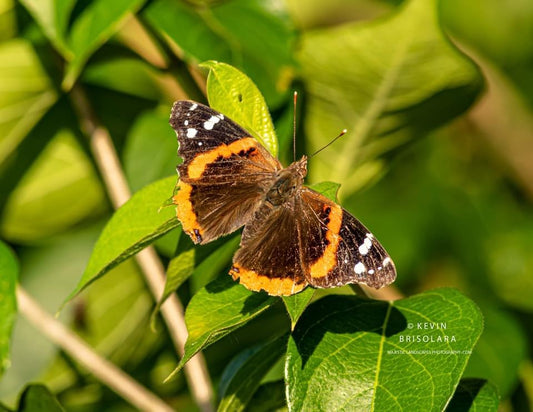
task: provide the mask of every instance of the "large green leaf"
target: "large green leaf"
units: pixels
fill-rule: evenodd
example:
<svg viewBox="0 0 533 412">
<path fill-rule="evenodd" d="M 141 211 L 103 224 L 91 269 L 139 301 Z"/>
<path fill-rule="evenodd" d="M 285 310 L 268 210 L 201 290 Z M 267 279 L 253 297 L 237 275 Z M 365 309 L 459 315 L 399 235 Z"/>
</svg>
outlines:
<svg viewBox="0 0 533 412">
<path fill-rule="evenodd" d="M 17 281 L 19 269 L 17 261 L 13 253 L 7 245 L 0 241 L 0 377 L 9 365 L 9 350 L 12 330 L 16 315 L 16 302 L 15 289 Z"/>
<path fill-rule="evenodd" d="M 21 2 L 27 9 L 36 21 L 41 27 L 43 31 L 51 42 L 62 55 L 68 58 L 72 57 L 72 53 L 67 43 L 66 37 L 70 15 L 76 3 L 76 0 L 21 0 Z"/>
<path fill-rule="evenodd" d="M 351 23 L 336 27 L 304 33 L 300 58 L 302 71 L 309 93 L 306 127 L 312 149 L 319 149 L 346 127 L 348 133 L 314 160 L 311 177 L 318 180 L 327 179 L 342 182 L 344 193 L 348 194 L 377 175 L 384 167 L 377 157 L 387 151 L 423 134 L 462 113 L 474 100 L 483 84 L 477 67 L 450 44 L 442 32 L 438 20 L 436 0 L 410 0 L 403 4 L 398 12 L 388 18 L 365 23 Z"/>
<path fill-rule="evenodd" d="M 327 296 L 311 305 L 302 315 L 289 341 L 286 363 L 286 379 L 288 386 L 288 402 L 290 410 L 442 410 L 454 393 L 467 362 L 469 355 L 482 331 L 482 315 L 474 303 L 454 289 L 439 289 L 394 302 L 372 301 L 353 296 Z"/>
<path fill-rule="evenodd" d="M 70 131 L 65 129 L 58 132 L 47 145 L 24 175 L 7 200 L 1 220 L 1 230 L 4 237 L 20 242 L 29 242 L 45 239 L 52 235 L 57 234 L 89 217 L 101 214 L 106 210 L 107 206 L 104 190 L 91 162 Z"/>
<path fill-rule="evenodd" d="M 212 61 L 208 61 L 201 65 L 210 69 L 207 82 L 207 92 L 210 106 L 226 115 L 243 127 L 276 157 L 278 149 L 278 143 L 268 108 L 262 94 L 248 76 L 228 64 Z"/>
<path fill-rule="evenodd" d="M 453 397 L 446 408 L 446 412 L 494 412 L 498 411 L 499 399 L 497 389 L 490 383 L 480 379 L 462 379 L 459 384 Z"/>
<path fill-rule="evenodd" d="M 176 183 L 176 177 L 169 177 L 153 183 L 133 195 L 130 200 L 117 210 L 104 229 L 94 248 L 86 269 L 77 286 L 67 299 L 68 301 L 92 282 L 118 264 L 141 250 L 156 239 L 180 225 L 176 218 L 174 208 L 166 207 L 160 210 L 161 206 L 171 195 Z"/>
<path fill-rule="evenodd" d="M 179 371 L 188 360 L 198 352 L 246 323 L 263 312 L 278 300 L 263 293 L 257 293 L 249 291 L 243 286 L 233 281 L 229 275 L 223 274 L 194 295 L 186 309 L 185 320 L 189 334 L 185 346 L 185 352 L 177 367 L 169 378 Z"/>
<path fill-rule="evenodd" d="M 195 63 L 213 59 L 229 63 L 246 72 L 260 87 L 270 104 L 278 105 L 290 82 L 292 62 L 292 27 L 282 8 L 277 5 L 275 11 L 270 3 L 258 0 L 237 0 L 218 2 L 212 6 L 205 4 L 195 8 L 190 2 L 167 0 L 156 0 L 149 5 L 143 14 L 152 25 L 175 42 L 183 52 L 183 58 L 191 63 Z"/>
<path fill-rule="evenodd" d="M 2 88 L 0 95 L 0 148 L 0 165 L 9 155 L 14 152 L 19 144 L 45 113 L 57 101 L 57 95 L 48 76 L 41 65 L 35 52 L 29 43 L 21 39 L 16 39 L 0 44 L 0 84 Z"/>
<path fill-rule="evenodd" d="M 146 0 L 115 0 L 111 2 L 104 0 L 95 0 L 89 5 L 75 21 L 69 34 L 69 44 L 73 57 L 69 61 L 63 83 L 63 88 L 67 90 L 71 88 L 92 53 L 96 50 L 112 36 L 120 27 L 126 17 L 140 9 Z M 70 56 L 63 56 L 67 58 Z"/>
<path fill-rule="evenodd" d="M 283 336 L 247 349 L 242 352 L 228 364 L 221 378 L 219 388 L 220 400 L 217 411 L 221 411 L 235 412 L 244 410 L 254 393 L 260 385 L 262 379 L 265 375 L 285 352 L 286 348 L 287 336 Z"/>
</svg>

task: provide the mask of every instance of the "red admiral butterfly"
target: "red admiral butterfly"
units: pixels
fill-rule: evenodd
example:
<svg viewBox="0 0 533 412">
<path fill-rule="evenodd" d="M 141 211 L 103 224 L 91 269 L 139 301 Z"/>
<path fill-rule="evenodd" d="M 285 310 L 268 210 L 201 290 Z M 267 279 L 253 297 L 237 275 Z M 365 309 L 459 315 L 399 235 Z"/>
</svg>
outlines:
<svg viewBox="0 0 533 412">
<path fill-rule="evenodd" d="M 394 281 L 396 277 L 395 266 L 383 247 L 361 223 L 338 205 L 319 193 L 302 185 L 307 172 L 307 157 L 303 157 L 286 168 L 240 126 L 222 114 L 204 105 L 191 101 L 179 101 L 173 104 L 170 122 L 177 134 L 179 143 L 178 153 L 184 160 L 178 167 L 180 179 L 178 184 L 179 190 L 173 198 L 183 229 L 196 244 L 204 244 L 244 226 L 240 247 L 234 256 L 230 274 L 248 289 L 255 291 L 265 290 L 269 295 L 291 295 L 304 289 L 307 285 L 323 288 L 339 286 L 351 283 L 360 283 L 379 288 Z"/>
</svg>

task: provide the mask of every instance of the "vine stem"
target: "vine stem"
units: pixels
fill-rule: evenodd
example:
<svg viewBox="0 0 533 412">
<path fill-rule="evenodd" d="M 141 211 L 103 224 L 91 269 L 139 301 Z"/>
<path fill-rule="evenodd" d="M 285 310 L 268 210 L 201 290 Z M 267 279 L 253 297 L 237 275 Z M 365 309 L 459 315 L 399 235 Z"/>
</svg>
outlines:
<svg viewBox="0 0 533 412">
<path fill-rule="evenodd" d="M 19 311 L 38 329 L 53 342 L 74 358 L 98 379 L 140 410 L 163 412 L 170 412 L 174 410 L 162 400 L 112 363 L 97 354 L 92 348 L 55 318 L 49 314 L 21 287 L 17 286 L 16 294 Z"/>
<path fill-rule="evenodd" d="M 89 138 L 91 150 L 103 179 L 113 206 L 117 209 L 130 198 L 131 194 L 121 165 L 108 130 L 100 124 L 81 86 L 77 83 L 72 89 L 70 94 L 74 107 L 77 111 L 82 128 Z M 213 397 L 212 387 L 203 356 L 199 352 L 184 366 L 184 372 L 192 395 L 201 411 L 206 412 L 213 411 L 212 401 Z M 185 343 L 188 335 L 184 318 L 184 310 L 176 295 L 172 294 L 161 306 L 161 312 L 171 337 L 179 355 L 183 356 Z M 165 270 L 158 256 L 153 247 L 147 247 L 135 256 L 150 289 L 155 298 L 159 299 L 163 294 L 165 282 Z"/>
</svg>

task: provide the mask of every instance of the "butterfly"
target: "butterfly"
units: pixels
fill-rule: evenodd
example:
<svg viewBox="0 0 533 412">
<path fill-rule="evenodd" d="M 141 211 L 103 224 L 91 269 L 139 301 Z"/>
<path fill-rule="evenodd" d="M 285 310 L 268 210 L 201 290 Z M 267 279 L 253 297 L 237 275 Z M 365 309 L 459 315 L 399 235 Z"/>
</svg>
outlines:
<svg viewBox="0 0 533 412">
<path fill-rule="evenodd" d="M 353 283 L 365 284 L 377 289 L 394 281 L 396 274 L 394 263 L 377 239 L 355 218 L 340 206 L 319 193 L 303 185 L 307 170 L 307 156 L 303 157 L 284 168 L 249 132 L 227 117 L 209 107 L 193 101 L 176 101 L 171 110 L 170 124 L 177 134 L 179 145 L 178 153 L 184 161 L 177 167 L 179 175 L 178 189 L 173 199 L 182 228 L 196 244 L 205 244 L 244 226 L 239 249 L 234 255 L 230 275 L 251 291 L 265 291 L 270 295 L 291 295 L 299 292 L 309 285 L 316 288 L 328 288 Z"/>
</svg>

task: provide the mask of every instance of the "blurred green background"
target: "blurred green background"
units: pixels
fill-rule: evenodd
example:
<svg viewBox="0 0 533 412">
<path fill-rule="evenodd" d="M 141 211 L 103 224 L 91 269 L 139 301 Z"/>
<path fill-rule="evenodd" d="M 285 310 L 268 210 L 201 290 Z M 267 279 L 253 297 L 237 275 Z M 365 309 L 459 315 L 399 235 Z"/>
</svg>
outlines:
<svg viewBox="0 0 533 412">
<path fill-rule="evenodd" d="M 297 155 L 312 153 L 347 127 L 348 134 L 309 162 L 311 184 L 329 179 L 341 183 L 340 202 L 374 232 L 393 258 L 399 273 L 395 286 L 406 296 L 443 285 L 459 288 L 482 308 L 486 327 L 468 365 L 466 376 L 487 378 L 499 388 L 502 411 L 533 411 L 533 366 L 531 359 L 533 292 L 533 6 L 532 0 L 443 0 L 435 8 L 432 1 L 355 0 L 181 1 L 76 1 L 0 0 L 0 235 L 14 248 L 21 262 L 21 284 L 53 314 L 79 280 L 95 242 L 112 209 L 69 94 L 74 83 L 84 88 L 98 117 L 111 133 L 133 192 L 155 180 L 175 173 L 177 141 L 167 122 L 172 101 L 187 97 L 203 101 L 204 75 L 196 64 L 209 58 L 231 63 L 247 73 L 261 89 L 271 110 L 280 141 L 280 158 L 286 163 L 292 159 L 292 90 L 299 90 Z M 153 302 L 134 263 L 128 260 L 96 283 L 62 312 L 61 319 L 74 328 L 98 350 L 181 410 L 194 409 L 183 378 L 165 385 L 161 383 L 178 361 L 163 326 L 158 334 L 149 332 L 149 318 Z M 19 317 L 12 337 L 11 365 L 0 381 L 0 402 L 13 406 L 21 389 L 30 381 L 43 381 L 69 410 L 130 410 L 128 405 L 86 373 Z M 209 369 L 215 384 L 228 360 L 243 348 L 269 335 L 287 320 L 281 304 L 206 351 Z M 173 233 L 158 241 L 158 250 L 166 259 L 173 255 L 177 235 Z M 184 303 L 207 279 L 192 279 L 179 290 Z M 221 273 L 229 265 L 231 253 L 216 262 Z M 198 259 L 216 249 L 219 243 L 201 248 Z"/>
</svg>

